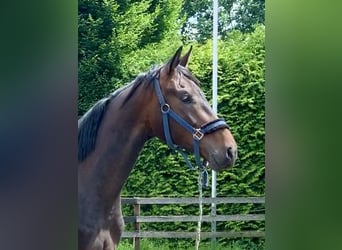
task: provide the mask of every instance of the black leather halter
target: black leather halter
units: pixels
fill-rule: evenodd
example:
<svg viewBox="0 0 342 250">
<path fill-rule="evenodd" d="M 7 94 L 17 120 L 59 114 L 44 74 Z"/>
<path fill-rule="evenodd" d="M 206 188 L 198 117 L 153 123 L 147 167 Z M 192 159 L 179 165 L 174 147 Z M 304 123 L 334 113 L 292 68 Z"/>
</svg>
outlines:
<svg viewBox="0 0 342 250">
<path fill-rule="evenodd" d="M 202 169 L 205 181 L 207 187 L 207 172 L 201 161 L 199 148 L 200 140 L 207 134 L 213 133 L 219 129 L 226 128 L 230 128 L 223 119 L 216 119 L 210 122 L 203 125 L 199 128 L 195 128 L 192 126 L 180 116 L 172 110 L 169 104 L 165 100 L 161 91 L 160 84 L 158 78 L 154 77 L 152 81 L 158 98 L 162 114 L 163 126 L 164 134 L 167 145 L 172 149 L 174 149 L 181 153 L 188 165 L 191 169 L 193 168 L 187 156 L 182 148 L 174 144 L 171 136 L 169 122 L 169 116 L 173 119 L 181 126 L 191 133 L 193 137 L 193 141 L 194 153 L 197 166 Z"/>
</svg>

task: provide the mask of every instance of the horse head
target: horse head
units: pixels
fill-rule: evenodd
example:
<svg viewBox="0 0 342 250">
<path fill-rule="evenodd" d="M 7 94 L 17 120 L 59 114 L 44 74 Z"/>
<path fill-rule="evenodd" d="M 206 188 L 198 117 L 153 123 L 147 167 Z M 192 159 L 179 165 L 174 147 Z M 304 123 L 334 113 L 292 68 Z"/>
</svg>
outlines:
<svg viewBox="0 0 342 250">
<path fill-rule="evenodd" d="M 214 113 L 200 88 L 200 82 L 190 71 L 187 66 L 190 58 L 192 48 L 182 57 L 181 55 L 182 47 L 180 47 L 169 61 L 160 67 L 158 72 L 153 79 L 156 92 L 155 105 L 153 105 L 153 115 L 150 122 L 155 135 L 165 142 L 172 148 L 174 143 L 187 150 L 196 152 L 207 161 L 212 169 L 219 171 L 233 166 L 237 157 L 237 145 L 233 136 L 227 124 Z M 195 143 L 198 143 L 197 149 Z"/>
</svg>

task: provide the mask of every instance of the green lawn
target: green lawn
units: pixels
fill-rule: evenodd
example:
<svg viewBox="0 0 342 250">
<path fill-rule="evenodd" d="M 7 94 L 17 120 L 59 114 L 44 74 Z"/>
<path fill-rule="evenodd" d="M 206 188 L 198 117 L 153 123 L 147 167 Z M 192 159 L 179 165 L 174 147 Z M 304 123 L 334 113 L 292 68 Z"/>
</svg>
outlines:
<svg viewBox="0 0 342 250">
<path fill-rule="evenodd" d="M 141 239 L 141 250 L 192 250 L 195 248 L 195 244 L 188 241 L 182 240 L 171 240 Z M 256 243 L 251 240 L 233 240 L 225 245 L 219 244 L 212 248 L 210 242 L 201 242 L 199 250 L 213 250 L 211 249 L 220 250 L 260 250 L 265 249 L 265 245 L 263 240 L 260 240 Z M 133 248 L 132 240 L 121 240 L 118 250 L 132 250 Z"/>
</svg>

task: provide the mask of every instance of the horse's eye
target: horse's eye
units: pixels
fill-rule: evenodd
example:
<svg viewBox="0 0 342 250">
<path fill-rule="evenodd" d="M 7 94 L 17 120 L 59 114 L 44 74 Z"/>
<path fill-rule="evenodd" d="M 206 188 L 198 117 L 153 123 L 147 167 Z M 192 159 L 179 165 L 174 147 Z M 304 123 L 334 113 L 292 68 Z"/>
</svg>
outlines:
<svg viewBox="0 0 342 250">
<path fill-rule="evenodd" d="M 183 94 L 181 98 L 182 102 L 187 103 L 191 103 L 192 101 L 192 100 L 191 96 L 187 93 Z"/>
</svg>

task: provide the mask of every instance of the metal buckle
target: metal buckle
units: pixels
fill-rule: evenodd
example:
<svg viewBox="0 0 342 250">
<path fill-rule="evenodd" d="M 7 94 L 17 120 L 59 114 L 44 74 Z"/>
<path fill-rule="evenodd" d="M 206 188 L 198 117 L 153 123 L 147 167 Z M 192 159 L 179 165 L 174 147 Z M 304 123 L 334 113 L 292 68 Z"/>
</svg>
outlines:
<svg viewBox="0 0 342 250">
<path fill-rule="evenodd" d="M 168 113 L 170 111 L 170 107 L 166 102 L 165 104 L 161 106 L 161 112 L 164 113 Z"/>
<path fill-rule="evenodd" d="M 199 130 L 201 129 L 196 129 L 194 133 L 193 132 L 193 137 L 194 139 L 199 141 L 200 140 L 203 138 L 204 134 L 204 133 Z"/>
</svg>

